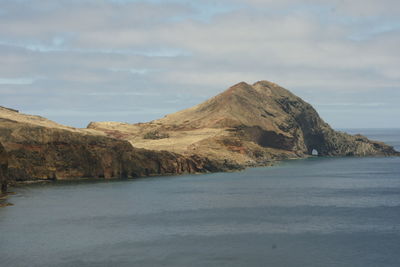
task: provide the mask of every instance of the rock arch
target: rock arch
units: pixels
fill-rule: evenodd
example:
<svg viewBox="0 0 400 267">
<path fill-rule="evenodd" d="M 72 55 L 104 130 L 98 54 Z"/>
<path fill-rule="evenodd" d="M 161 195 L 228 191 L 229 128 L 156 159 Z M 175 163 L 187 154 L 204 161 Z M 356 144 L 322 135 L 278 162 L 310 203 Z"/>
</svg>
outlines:
<svg viewBox="0 0 400 267">
<path fill-rule="evenodd" d="M 311 150 L 311 155 L 314 156 L 319 156 L 319 154 L 318 150 L 314 148 L 314 149 Z"/>
</svg>

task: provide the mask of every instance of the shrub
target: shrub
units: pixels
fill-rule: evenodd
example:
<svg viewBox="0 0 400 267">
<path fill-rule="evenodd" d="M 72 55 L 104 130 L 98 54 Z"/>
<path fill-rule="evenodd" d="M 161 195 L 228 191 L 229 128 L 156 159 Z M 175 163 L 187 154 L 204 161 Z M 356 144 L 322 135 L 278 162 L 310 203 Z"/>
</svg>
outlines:
<svg viewBox="0 0 400 267">
<path fill-rule="evenodd" d="M 146 133 L 143 137 L 145 139 L 150 139 L 155 140 L 160 139 L 169 138 L 169 134 L 167 133 L 162 133 L 156 130 L 155 131 L 151 131 Z"/>
</svg>

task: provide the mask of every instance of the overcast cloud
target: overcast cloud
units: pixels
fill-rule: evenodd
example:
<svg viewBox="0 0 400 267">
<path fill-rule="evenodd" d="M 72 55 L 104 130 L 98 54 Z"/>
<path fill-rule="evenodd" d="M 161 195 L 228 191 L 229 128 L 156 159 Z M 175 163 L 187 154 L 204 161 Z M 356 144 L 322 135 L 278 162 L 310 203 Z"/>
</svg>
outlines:
<svg viewBox="0 0 400 267">
<path fill-rule="evenodd" d="M 390 0 L 302 0 L 228 0 L 224 1 L 152 0 L 144 1 L 112 0 L 0 0 L 0 104 L 29 113 L 38 114 L 65 124 L 84 128 L 90 121 L 108 120 L 130 122 L 147 121 L 198 103 L 241 81 L 251 83 L 261 80 L 270 80 L 287 88 L 315 106 L 323 118 L 334 127 L 399 127 L 400 107 L 400 1 Z"/>
</svg>

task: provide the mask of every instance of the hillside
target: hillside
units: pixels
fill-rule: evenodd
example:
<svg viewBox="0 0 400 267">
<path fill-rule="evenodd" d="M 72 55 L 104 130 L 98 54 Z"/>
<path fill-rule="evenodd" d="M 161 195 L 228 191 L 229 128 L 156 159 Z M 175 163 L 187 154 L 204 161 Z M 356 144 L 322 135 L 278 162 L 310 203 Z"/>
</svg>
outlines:
<svg viewBox="0 0 400 267">
<path fill-rule="evenodd" d="M 108 136 L 126 140 L 136 147 L 157 150 L 167 150 L 186 155 L 197 155 L 220 161 L 229 160 L 245 166 L 264 165 L 282 159 L 306 157 L 316 150 L 320 156 L 349 156 L 392 155 L 397 154 L 393 148 L 381 142 L 372 141 L 361 135 L 353 136 L 333 130 L 330 126 L 321 119 L 313 107 L 287 90 L 273 83 L 266 81 L 261 81 L 252 85 L 242 82 L 231 87 L 222 93 L 194 107 L 168 115 L 161 119 L 147 123 L 129 124 L 110 122 L 93 122 L 88 125 L 89 129 L 100 131 Z"/>
<path fill-rule="evenodd" d="M 226 166 L 219 166 L 203 158 L 194 156 L 187 157 L 166 151 L 153 151 L 133 147 L 130 143 L 124 140 L 107 137 L 104 133 L 98 131 L 86 129 L 78 129 L 61 125 L 41 117 L 23 114 L 16 111 L 0 107 L 0 140 L 8 154 L 8 172 L 10 181 L 47 180 L 85 178 L 104 178 L 109 179 L 159 175 L 167 175 L 216 171 L 224 171 Z"/>
</svg>

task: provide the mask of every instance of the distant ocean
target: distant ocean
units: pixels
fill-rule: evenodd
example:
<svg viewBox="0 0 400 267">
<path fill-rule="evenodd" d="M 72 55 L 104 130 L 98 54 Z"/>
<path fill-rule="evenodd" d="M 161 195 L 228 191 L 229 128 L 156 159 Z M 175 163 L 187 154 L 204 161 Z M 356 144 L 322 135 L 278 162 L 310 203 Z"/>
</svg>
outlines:
<svg viewBox="0 0 400 267">
<path fill-rule="evenodd" d="M 365 158 L 314 158 L 284 162 L 274 167 L 248 169 L 243 172 L 148 178 L 125 181 L 103 182 L 69 182 L 13 188 L 17 193 L 8 200 L 15 205 L 0 209 L 0 266 L 175 266 L 246 266 L 322 266 L 346 266 L 353 267 L 400 266 L 400 157 L 369 157 Z M 373 139 L 384 141 L 400 150 L 400 129 L 358 129 L 345 131 L 363 134 Z"/>
</svg>

